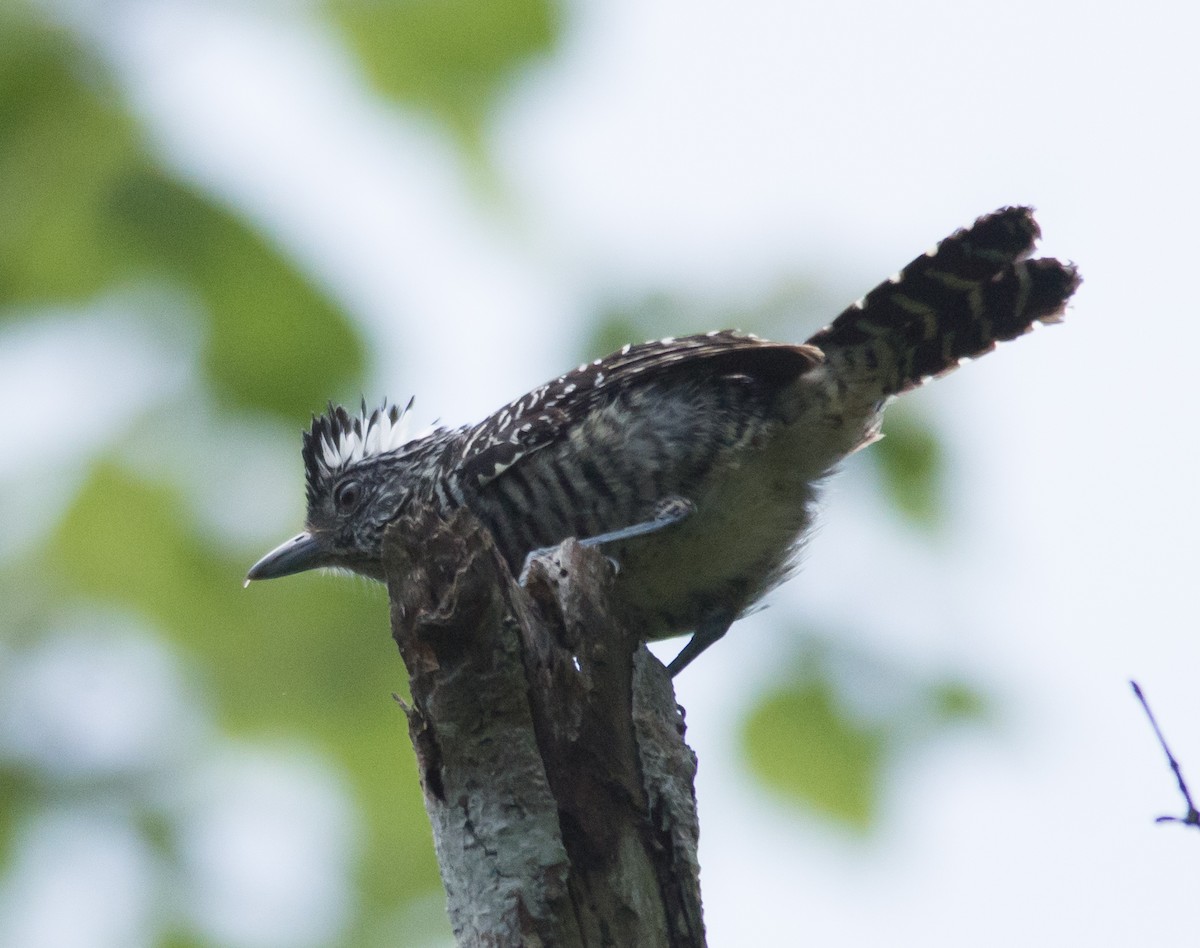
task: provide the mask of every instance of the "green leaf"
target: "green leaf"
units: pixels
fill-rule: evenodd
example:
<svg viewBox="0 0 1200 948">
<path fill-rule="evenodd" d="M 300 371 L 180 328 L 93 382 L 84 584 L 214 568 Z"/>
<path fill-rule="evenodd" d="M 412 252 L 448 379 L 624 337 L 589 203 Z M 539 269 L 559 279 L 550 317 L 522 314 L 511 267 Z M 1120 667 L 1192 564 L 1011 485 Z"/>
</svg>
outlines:
<svg viewBox="0 0 1200 948">
<path fill-rule="evenodd" d="M 62 34 L 13 15 L 0 16 L 0 238 L 0 307 L 84 300 L 115 287 L 162 279 L 193 297 L 207 321 L 205 367 L 217 393 L 230 403 L 273 412 L 297 423 L 360 376 L 365 362 L 362 343 L 342 312 L 271 245 L 236 216 L 157 169 L 98 63 Z M 178 320 L 178 313 L 162 312 L 164 321 Z"/>
<path fill-rule="evenodd" d="M 362 62 L 372 82 L 386 95 L 433 112 L 472 147 L 479 142 L 487 115 L 521 69 L 553 50 L 561 29 L 558 7 L 548 0 L 327 0 L 326 9 Z"/>
<path fill-rule="evenodd" d="M 665 295 L 659 294 L 648 297 L 632 305 L 611 307 L 589 322 L 591 330 L 582 350 L 582 359 L 586 361 L 607 356 L 629 343 L 636 344 L 655 338 L 660 338 L 675 331 L 683 314 L 679 303 Z"/>
<path fill-rule="evenodd" d="M 156 942 L 158 948 L 207 948 L 210 944 L 207 940 L 194 932 L 179 930 L 160 934 Z"/>
<path fill-rule="evenodd" d="M 745 751 L 753 771 L 767 786 L 793 802 L 816 811 L 851 829 L 866 832 L 875 827 L 887 776 L 897 759 L 915 752 L 959 724 L 986 719 L 988 710 L 985 698 L 967 683 L 951 677 L 928 678 L 875 656 L 840 647 L 833 638 L 808 639 L 793 677 L 764 694 L 746 721 L 743 733 Z"/>
<path fill-rule="evenodd" d="M 932 684 L 929 689 L 929 706 L 936 724 L 940 726 L 949 724 L 973 722 L 986 720 L 989 714 L 989 704 L 984 696 L 965 682 L 952 679 L 946 679 Z"/>
<path fill-rule="evenodd" d="M 941 503 L 944 463 L 941 446 L 931 426 L 910 407 L 900 404 L 891 407 L 885 416 L 883 439 L 870 447 L 866 453 L 874 461 L 887 497 L 898 512 L 915 525 L 927 529 L 937 528 L 941 523 L 942 508 Z"/>
<path fill-rule="evenodd" d="M 736 329 L 782 340 L 797 339 L 817 328 L 823 306 L 828 305 L 812 283 L 797 277 L 782 280 L 751 298 L 732 301 L 702 301 L 662 292 L 650 293 L 639 299 L 611 305 L 600 311 L 589 323 L 592 328 L 583 350 L 585 360 L 603 357 L 625 345 L 668 336 L 691 335 L 719 329 Z M 803 318 L 802 313 L 814 313 L 812 318 Z"/>
<path fill-rule="evenodd" d="M 815 676 L 805 681 L 772 691 L 761 700 L 745 725 L 745 749 L 751 765 L 759 777 L 774 790 L 820 812 L 846 826 L 864 832 L 873 827 L 877 817 L 885 741 L 883 730 L 857 722 L 843 712 L 829 683 Z"/>
<path fill-rule="evenodd" d="M 387 600 L 382 588 L 320 575 L 306 575 L 242 588 L 242 578 L 256 551 L 234 558 L 198 539 L 186 506 L 168 485 L 144 481 L 107 462 L 96 467 L 41 558 L 39 575 L 49 594 L 60 600 L 108 603 L 146 618 L 201 665 L 218 699 L 224 725 L 235 732 L 316 742 L 351 774 L 357 805 L 367 814 L 369 847 L 361 878 L 365 900 L 379 909 L 437 886 L 437 870 L 404 719 L 390 694 L 401 689 L 406 675 L 389 633 Z"/>
<path fill-rule="evenodd" d="M 0 866 L 9 865 L 13 845 L 22 824 L 34 808 L 40 789 L 30 775 L 10 761 L 2 761 L 0 765 Z"/>
<path fill-rule="evenodd" d="M 0 306 L 52 300 L 82 300 L 100 291 L 120 273 L 119 256 L 99 225 L 110 197 L 113 177 L 136 158 L 137 148 L 131 122 L 121 110 L 97 63 L 70 42 L 65 33 L 38 27 L 11 8 L 0 17 L 0 220 Z"/>
<path fill-rule="evenodd" d="M 204 367 L 216 389 L 236 404 L 268 410 L 298 422 L 363 374 L 364 352 L 360 339 L 345 317 L 269 245 L 231 214 L 156 171 L 146 168 L 127 173 L 114 183 L 109 211 L 113 232 L 129 256 L 148 272 L 162 274 L 196 294 L 209 318 Z"/>
</svg>

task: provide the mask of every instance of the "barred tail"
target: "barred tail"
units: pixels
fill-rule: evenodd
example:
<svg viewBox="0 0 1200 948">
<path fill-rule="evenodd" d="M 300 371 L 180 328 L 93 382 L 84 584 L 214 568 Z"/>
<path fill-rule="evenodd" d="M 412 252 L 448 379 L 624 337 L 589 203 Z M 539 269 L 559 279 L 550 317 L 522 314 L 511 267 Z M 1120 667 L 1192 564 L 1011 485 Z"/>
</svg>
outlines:
<svg viewBox="0 0 1200 948">
<path fill-rule="evenodd" d="M 1026 260 L 1041 233 L 1029 207 L 1007 207 L 980 218 L 969 228 L 957 231 L 843 312 L 833 323 L 807 341 L 823 350 L 834 374 L 862 397 L 880 398 L 904 392 L 957 367 L 962 360 L 983 355 L 999 343 L 1027 333 L 1035 323 L 1056 323 L 1081 280 L 1074 267 L 1051 258 Z"/>
</svg>

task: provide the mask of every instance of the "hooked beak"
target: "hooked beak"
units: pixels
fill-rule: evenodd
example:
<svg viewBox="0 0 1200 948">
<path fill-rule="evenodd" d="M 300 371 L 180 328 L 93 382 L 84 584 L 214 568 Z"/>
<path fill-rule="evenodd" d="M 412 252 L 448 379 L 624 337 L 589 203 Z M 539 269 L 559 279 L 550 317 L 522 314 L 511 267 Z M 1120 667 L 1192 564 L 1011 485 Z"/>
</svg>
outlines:
<svg viewBox="0 0 1200 948">
<path fill-rule="evenodd" d="M 319 540 L 312 534 L 305 532 L 285 542 L 267 554 L 252 566 L 246 576 L 244 586 L 248 586 L 251 581 L 278 578 L 308 570 L 323 565 L 324 553 Z"/>
</svg>

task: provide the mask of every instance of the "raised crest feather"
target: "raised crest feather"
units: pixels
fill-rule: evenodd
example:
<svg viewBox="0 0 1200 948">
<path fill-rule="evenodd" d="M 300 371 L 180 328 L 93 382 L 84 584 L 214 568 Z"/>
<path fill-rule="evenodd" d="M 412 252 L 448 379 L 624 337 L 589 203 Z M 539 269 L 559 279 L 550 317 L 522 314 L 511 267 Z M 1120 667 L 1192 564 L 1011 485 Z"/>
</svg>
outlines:
<svg viewBox="0 0 1200 948">
<path fill-rule="evenodd" d="M 384 401 L 379 408 L 368 410 L 364 399 L 358 414 L 352 414 L 342 407 L 329 404 L 325 414 L 314 416 L 310 430 L 303 433 L 303 456 L 310 499 L 322 483 L 354 464 L 395 451 L 417 438 L 411 430 L 411 409 L 414 402 L 411 398 L 404 407 Z"/>
</svg>

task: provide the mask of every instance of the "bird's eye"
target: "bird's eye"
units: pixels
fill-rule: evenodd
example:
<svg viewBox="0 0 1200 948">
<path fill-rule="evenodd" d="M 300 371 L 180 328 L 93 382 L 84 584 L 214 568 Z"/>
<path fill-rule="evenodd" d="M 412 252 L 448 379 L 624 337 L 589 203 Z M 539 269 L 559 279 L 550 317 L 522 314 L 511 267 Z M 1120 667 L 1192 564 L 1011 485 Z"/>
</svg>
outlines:
<svg viewBox="0 0 1200 948">
<path fill-rule="evenodd" d="M 341 483 L 336 489 L 334 495 L 335 504 L 339 512 L 348 512 L 357 506 L 362 496 L 362 491 L 360 483 L 354 479 Z"/>
</svg>

